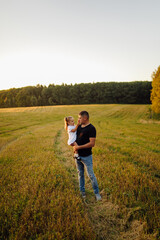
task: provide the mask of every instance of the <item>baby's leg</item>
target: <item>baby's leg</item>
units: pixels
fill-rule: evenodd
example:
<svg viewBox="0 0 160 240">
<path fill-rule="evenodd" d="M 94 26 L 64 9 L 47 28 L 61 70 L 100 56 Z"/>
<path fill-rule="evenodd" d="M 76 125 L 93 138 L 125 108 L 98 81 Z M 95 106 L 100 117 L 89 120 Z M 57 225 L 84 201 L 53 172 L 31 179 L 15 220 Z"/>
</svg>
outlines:
<svg viewBox="0 0 160 240">
<path fill-rule="evenodd" d="M 74 158 L 75 158 L 80 161 L 81 160 L 79 156 L 78 151 L 75 151 L 74 154 Z M 78 146 L 78 145 L 75 141 L 73 144 L 72 142 L 72 146 Z"/>
<path fill-rule="evenodd" d="M 77 146 L 79 145 L 75 142 L 74 141 L 73 146 Z M 76 149 L 75 153 L 78 154 L 78 151 Z"/>
</svg>

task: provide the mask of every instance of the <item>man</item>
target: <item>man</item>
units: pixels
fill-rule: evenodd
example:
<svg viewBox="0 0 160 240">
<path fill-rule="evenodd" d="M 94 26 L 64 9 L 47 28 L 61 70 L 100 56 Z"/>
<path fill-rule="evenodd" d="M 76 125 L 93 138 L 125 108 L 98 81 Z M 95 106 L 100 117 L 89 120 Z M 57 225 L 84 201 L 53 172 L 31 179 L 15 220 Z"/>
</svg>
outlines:
<svg viewBox="0 0 160 240">
<path fill-rule="evenodd" d="M 78 120 L 80 124 L 78 127 L 77 132 L 77 137 L 76 141 L 78 146 L 74 146 L 74 151 L 78 150 L 79 155 L 81 160 L 77 160 L 77 165 L 79 180 L 80 191 L 83 198 L 85 198 L 86 197 L 85 192 L 85 188 L 84 169 L 84 165 L 86 166 L 87 172 L 88 175 L 91 181 L 92 185 L 96 198 L 97 201 L 102 199 L 99 193 L 98 183 L 93 171 L 92 156 L 92 147 L 94 147 L 96 138 L 96 130 L 94 126 L 89 122 L 89 113 L 86 111 L 81 111 L 79 114 L 79 118 Z"/>
</svg>

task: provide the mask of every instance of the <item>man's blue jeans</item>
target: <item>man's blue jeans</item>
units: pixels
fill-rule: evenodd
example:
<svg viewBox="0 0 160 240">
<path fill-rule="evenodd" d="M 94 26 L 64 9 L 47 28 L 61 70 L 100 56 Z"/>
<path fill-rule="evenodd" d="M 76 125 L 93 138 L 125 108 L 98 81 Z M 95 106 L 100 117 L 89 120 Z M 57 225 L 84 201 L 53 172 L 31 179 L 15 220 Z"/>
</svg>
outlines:
<svg viewBox="0 0 160 240">
<path fill-rule="evenodd" d="M 81 192 L 85 192 L 85 186 L 84 169 L 84 165 L 86 166 L 87 174 L 89 177 L 91 181 L 93 189 L 95 194 L 99 193 L 99 190 L 97 180 L 94 174 L 93 169 L 92 159 L 92 155 L 90 155 L 86 157 L 80 156 L 81 160 L 82 161 L 78 161 L 77 159 L 77 167 L 78 171 L 79 183 L 80 190 Z"/>
</svg>

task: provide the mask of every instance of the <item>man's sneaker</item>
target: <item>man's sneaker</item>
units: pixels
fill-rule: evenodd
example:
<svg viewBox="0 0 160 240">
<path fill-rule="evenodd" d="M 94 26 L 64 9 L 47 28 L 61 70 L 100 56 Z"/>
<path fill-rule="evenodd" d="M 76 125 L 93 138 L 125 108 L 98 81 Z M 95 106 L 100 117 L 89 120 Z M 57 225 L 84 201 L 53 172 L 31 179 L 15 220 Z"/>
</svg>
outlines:
<svg viewBox="0 0 160 240">
<path fill-rule="evenodd" d="M 82 198 L 86 198 L 86 196 L 85 192 L 81 192 L 81 194 Z"/>
<path fill-rule="evenodd" d="M 98 201 L 102 199 L 99 193 L 97 193 L 98 194 L 95 194 L 97 202 Z"/>
</svg>

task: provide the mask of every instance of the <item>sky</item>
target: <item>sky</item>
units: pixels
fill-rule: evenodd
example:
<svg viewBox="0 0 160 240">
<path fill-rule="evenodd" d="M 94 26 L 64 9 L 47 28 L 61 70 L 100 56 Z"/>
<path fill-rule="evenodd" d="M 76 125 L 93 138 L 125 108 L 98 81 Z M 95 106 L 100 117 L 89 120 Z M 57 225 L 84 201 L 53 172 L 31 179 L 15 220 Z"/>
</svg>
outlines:
<svg viewBox="0 0 160 240">
<path fill-rule="evenodd" d="M 95 82 L 109 82 L 114 81 L 118 82 L 141 81 L 152 81 L 151 74 L 157 69 L 160 64 L 160 2 L 159 0 L 54 0 L 0 0 L 0 90 L 28 86 L 35 86 L 38 84 L 47 86 L 50 84 L 69 84 Z"/>
</svg>

